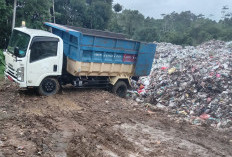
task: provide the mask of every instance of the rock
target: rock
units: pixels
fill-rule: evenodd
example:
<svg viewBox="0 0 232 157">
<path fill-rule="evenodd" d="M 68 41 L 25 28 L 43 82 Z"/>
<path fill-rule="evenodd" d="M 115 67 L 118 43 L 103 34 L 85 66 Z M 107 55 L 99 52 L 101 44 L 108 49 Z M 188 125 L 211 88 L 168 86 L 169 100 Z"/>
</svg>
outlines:
<svg viewBox="0 0 232 157">
<path fill-rule="evenodd" d="M 161 109 L 165 108 L 165 106 L 159 103 L 156 105 L 156 107 Z"/>
<path fill-rule="evenodd" d="M 139 98 L 136 98 L 136 102 L 141 103 L 145 101 Z"/>
<path fill-rule="evenodd" d="M 25 156 L 26 152 L 23 150 L 18 150 L 17 153 L 19 156 Z"/>
</svg>

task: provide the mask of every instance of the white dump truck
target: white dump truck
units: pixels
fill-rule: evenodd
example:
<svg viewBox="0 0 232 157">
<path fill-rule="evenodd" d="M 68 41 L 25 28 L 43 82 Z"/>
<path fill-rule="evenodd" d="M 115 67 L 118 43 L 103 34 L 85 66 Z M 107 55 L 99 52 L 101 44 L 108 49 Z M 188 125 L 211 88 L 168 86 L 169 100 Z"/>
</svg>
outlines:
<svg viewBox="0 0 232 157">
<path fill-rule="evenodd" d="M 51 23 L 45 23 L 46 26 L 49 27 L 51 32 L 40 30 L 31 29 L 24 27 L 14 29 L 7 50 L 4 51 L 6 65 L 5 76 L 10 80 L 16 82 L 21 88 L 37 88 L 41 95 L 50 95 L 55 94 L 59 91 L 60 87 L 70 83 L 77 88 L 93 88 L 97 87 L 106 88 L 111 88 L 113 92 L 122 97 L 126 96 L 126 91 L 130 83 L 130 78 L 149 75 L 153 61 L 156 48 L 156 45 L 152 43 L 144 43 L 127 39 L 121 34 L 81 28 L 69 26 L 65 26 Z"/>
</svg>

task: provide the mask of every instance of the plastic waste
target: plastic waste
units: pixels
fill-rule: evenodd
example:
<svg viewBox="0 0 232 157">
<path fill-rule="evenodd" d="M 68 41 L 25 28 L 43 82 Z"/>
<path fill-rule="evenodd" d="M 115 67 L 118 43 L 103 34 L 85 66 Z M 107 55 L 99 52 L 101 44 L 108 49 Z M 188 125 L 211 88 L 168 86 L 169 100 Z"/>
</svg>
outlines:
<svg viewBox="0 0 232 157">
<path fill-rule="evenodd" d="M 148 100 L 150 104 L 162 109 L 166 109 L 167 108 L 177 114 L 187 117 L 192 123 L 197 125 L 202 124 L 202 121 L 207 121 L 211 126 L 228 128 L 232 126 L 231 122 L 232 118 L 232 53 L 232 49 L 227 42 L 212 40 L 196 47 L 190 46 L 183 47 L 178 45 L 174 45 L 169 43 L 157 43 L 157 50 L 151 73 L 149 76 L 140 78 L 139 83 L 134 83 L 133 87 L 139 102 Z M 141 83 L 145 87 L 141 89 L 140 88 Z M 194 117 L 192 121 L 190 117 Z"/>
</svg>

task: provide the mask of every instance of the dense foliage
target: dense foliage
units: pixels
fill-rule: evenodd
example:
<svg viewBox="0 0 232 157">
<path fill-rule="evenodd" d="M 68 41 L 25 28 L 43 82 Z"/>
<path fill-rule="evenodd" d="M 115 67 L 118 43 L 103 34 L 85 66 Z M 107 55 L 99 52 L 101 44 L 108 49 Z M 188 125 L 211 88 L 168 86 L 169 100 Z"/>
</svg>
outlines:
<svg viewBox="0 0 232 157">
<path fill-rule="evenodd" d="M 123 10 L 122 13 L 114 13 L 117 14 L 113 16 L 109 29 L 113 31 L 119 32 L 127 34 L 129 38 L 132 38 L 138 40 L 153 42 L 153 41 L 162 42 L 169 42 L 174 44 L 183 45 L 197 45 L 209 40 L 213 39 L 217 39 L 227 41 L 232 40 L 232 17 L 228 16 L 217 22 L 210 19 L 206 18 L 202 15 L 196 15 L 188 11 L 184 12 L 177 14 L 179 13 L 174 12 L 168 15 L 164 15 L 162 19 L 156 19 L 148 17 L 146 18 L 140 13 L 138 11 L 128 10 Z"/>
<path fill-rule="evenodd" d="M 9 37 L 9 36 L 11 32 L 11 24 L 10 20 L 11 20 L 12 9 L 12 5 L 11 5 L 4 0 L 0 0 L 0 16 L 1 14 L 0 19 L 0 48 L 5 48 L 7 44 Z"/>
<path fill-rule="evenodd" d="M 167 15 L 163 15 L 163 19 L 157 19 L 146 17 L 136 10 L 123 10 L 123 7 L 119 4 L 113 5 L 113 0 L 17 0 L 16 26 L 21 26 L 21 21 L 25 20 L 27 27 L 34 28 L 43 29 L 43 22 L 48 21 L 53 22 L 54 20 L 59 24 L 76 26 L 117 32 L 126 34 L 128 38 L 144 41 L 151 42 L 155 41 L 160 42 L 169 42 L 182 45 L 197 45 L 208 40 L 215 39 L 223 40 L 227 41 L 232 40 L 232 18 L 228 8 L 225 10 L 222 9 L 222 14 L 223 18 L 218 22 L 212 20 L 204 17 L 204 15 L 196 15 L 188 11 L 180 13 L 173 12 L 173 13 Z M 11 32 L 13 5 L 14 0 L 0 0 L 0 12 L 1 16 L 0 21 L 0 49 L 6 48 Z M 55 10 L 53 13 L 53 4 Z"/>
<path fill-rule="evenodd" d="M 108 26 L 108 24 L 111 18 L 112 12 L 112 0 L 55 0 L 56 21 L 57 23 L 66 25 L 79 26 L 94 29 L 98 29 L 105 30 Z"/>
<path fill-rule="evenodd" d="M 56 19 L 56 23 L 67 25 L 79 26 L 94 29 L 99 29 L 103 30 L 107 29 L 113 13 L 112 6 L 113 0 L 17 0 L 16 25 L 16 27 L 21 26 L 21 21 L 26 21 L 26 27 L 31 28 L 43 29 L 43 22 L 52 22 Z M 0 0 L 0 11 L 1 15 L 0 20 L 0 49 L 6 48 L 11 32 L 12 18 L 13 10 L 13 6 L 14 0 Z M 55 11 L 53 14 L 53 1 L 55 7 Z"/>
<path fill-rule="evenodd" d="M 4 51 L 0 50 L 0 78 L 1 76 L 4 72 L 4 57 L 3 52 Z"/>
<path fill-rule="evenodd" d="M 28 27 L 36 29 L 42 29 L 43 27 L 43 22 L 48 21 L 50 21 L 51 17 L 51 14 L 50 9 L 52 6 L 52 0 L 18 0 L 17 7 L 16 26 L 21 26 L 21 22 L 24 21 L 26 21 Z"/>
</svg>

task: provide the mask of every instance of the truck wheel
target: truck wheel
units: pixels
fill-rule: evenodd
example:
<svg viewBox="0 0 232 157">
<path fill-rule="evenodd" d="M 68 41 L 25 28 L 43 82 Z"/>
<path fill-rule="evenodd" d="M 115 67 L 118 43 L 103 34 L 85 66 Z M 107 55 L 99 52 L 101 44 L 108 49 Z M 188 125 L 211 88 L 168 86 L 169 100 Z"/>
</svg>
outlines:
<svg viewBox="0 0 232 157">
<path fill-rule="evenodd" d="M 114 93 L 120 97 L 125 98 L 127 93 L 127 84 L 123 81 L 119 81 L 113 86 L 112 91 Z"/>
<path fill-rule="evenodd" d="M 45 78 L 41 83 L 38 89 L 39 94 L 44 96 L 48 96 L 56 94 L 60 89 L 60 85 L 58 81 L 56 80 L 58 79 L 52 78 Z"/>
</svg>

